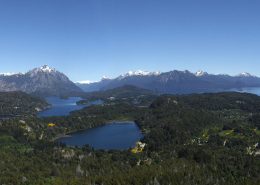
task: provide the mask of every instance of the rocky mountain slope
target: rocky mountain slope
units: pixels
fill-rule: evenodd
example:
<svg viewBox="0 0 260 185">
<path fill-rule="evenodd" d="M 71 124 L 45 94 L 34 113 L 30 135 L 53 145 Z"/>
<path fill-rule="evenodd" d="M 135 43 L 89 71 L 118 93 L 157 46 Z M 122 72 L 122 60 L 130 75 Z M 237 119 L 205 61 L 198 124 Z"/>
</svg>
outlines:
<svg viewBox="0 0 260 185">
<path fill-rule="evenodd" d="M 130 72 L 120 76 L 114 79 L 110 79 L 102 80 L 98 82 L 86 84 L 78 84 L 83 90 L 89 92 L 94 91 L 111 89 L 122 86 L 127 85 L 133 85 L 142 88 L 150 90 L 156 93 L 175 93 L 184 94 L 189 93 L 212 92 L 221 91 L 234 88 L 253 87 L 260 87 L 260 77 L 253 76 L 248 73 L 242 73 L 236 76 L 224 75 L 223 74 L 217 75 L 209 74 L 199 70 L 196 74 L 189 71 L 178 71 L 176 70 L 168 72 L 163 73 L 155 72 L 146 72 L 140 71 L 134 72 Z"/>
<path fill-rule="evenodd" d="M 68 77 L 62 73 L 46 65 L 43 66 L 39 68 L 36 68 L 24 74 L 18 73 L 20 74 L 4 75 L 0 75 L 0 91 L 6 92 L 11 91 L 22 91 L 31 94 L 42 96 L 60 96 L 67 95 L 78 92 L 79 92 L 83 91 L 78 87 L 71 81 L 70 81 Z"/>
</svg>

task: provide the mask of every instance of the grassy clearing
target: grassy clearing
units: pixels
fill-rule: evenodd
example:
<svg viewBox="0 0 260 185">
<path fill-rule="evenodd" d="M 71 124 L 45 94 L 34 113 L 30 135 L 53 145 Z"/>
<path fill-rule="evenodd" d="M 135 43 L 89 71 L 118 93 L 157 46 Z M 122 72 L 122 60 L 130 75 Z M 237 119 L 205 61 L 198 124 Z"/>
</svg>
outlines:
<svg viewBox="0 0 260 185">
<path fill-rule="evenodd" d="M 234 130 L 223 130 L 225 131 L 221 131 L 219 134 L 219 136 L 224 137 L 234 135 Z"/>
</svg>

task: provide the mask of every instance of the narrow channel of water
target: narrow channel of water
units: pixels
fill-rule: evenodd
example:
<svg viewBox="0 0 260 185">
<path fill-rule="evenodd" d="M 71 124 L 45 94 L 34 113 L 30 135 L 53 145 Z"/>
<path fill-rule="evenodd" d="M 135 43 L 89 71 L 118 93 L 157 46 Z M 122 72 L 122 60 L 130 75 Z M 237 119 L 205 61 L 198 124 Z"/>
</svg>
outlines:
<svg viewBox="0 0 260 185">
<path fill-rule="evenodd" d="M 38 113 L 38 117 L 42 117 L 59 116 L 66 116 L 70 114 L 70 112 L 77 110 L 83 109 L 85 107 L 92 105 L 102 104 L 103 103 L 101 100 L 93 101 L 86 105 L 77 105 L 77 102 L 83 99 L 79 97 L 70 97 L 66 99 L 62 99 L 58 97 L 49 97 L 45 100 L 51 105 L 52 105 L 49 109 L 42 111 Z"/>
</svg>

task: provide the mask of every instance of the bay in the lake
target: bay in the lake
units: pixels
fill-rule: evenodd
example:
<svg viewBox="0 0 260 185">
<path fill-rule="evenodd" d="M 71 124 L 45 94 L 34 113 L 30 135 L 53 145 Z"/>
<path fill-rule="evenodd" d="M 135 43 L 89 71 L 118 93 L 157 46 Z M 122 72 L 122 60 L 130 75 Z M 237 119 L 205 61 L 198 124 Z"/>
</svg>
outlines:
<svg viewBox="0 0 260 185">
<path fill-rule="evenodd" d="M 246 88 L 232 89 L 228 90 L 230 91 L 234 91 L 244 93 L 248 93 L 255 94 L 259 96 L 260 96 L 260 87 L 248 87 Z"/>
<path fill-rule="evenodd" d="M 114 122 L 116 123 L 111 123 L 101 126 L 74 133 L 66 137 L 58 138 L 57 142 L 63 143 L 69 146 L 76 146 L 81 147 L 87 144 L 96 149 L 101 149 L 108 150 L 113 149 L 120 150 L 124 150 L 134 146 L 136 142 L 140 140 L 143 136 L 138 126 L 133 122 Z"/>
<path fill-rule="evenodd" d="M 66 116 L 70 114 L 70 112 L 82 109 L 83 108 L 92 105 L 102 104 L 103 103 L 101 100 L 93 101 L 86 105 L 77 105 L 77 102 L 83 99 L 79 97 L 70 97 L 66 99 L 62 99 L 58 97 L 47 97 L 46 100 L 51 106 L 50 108 L 45 110 L 38 113 L 38 117 L 42 117 L 59 116 Z"/>
</svg>

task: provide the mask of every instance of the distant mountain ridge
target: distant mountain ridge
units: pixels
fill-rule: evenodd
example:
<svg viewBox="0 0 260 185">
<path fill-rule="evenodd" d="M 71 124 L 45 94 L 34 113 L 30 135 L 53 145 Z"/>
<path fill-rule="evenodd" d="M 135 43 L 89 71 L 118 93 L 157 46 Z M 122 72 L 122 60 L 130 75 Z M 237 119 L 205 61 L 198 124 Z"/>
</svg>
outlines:
<svg viewBox="0 0 260 185">
<path fill-rule="evenodd" d="M 245 72 L 235 76 L 233 76 L 222 74 L 216 75 L 201 71 L 194 73 L 187 70 L 183 71 L 174 70 L 167 72 L 150 72 L 138 70 L 139 71 L 131 71 L 123 75 L 118 76 L 117 78 L 111 79 L 104 77 L 101 81 L 92 83 L 88 81 L 84 83 L 74 83 L 64 74 L 51 67 L 45 65 L 39 68 L 35 68 L 26 73 L 16 73 L 18 74 L 8 73 L 0 74 L 0 91 L 4 92 L 15 91 L 22 91 L 31 94 L 41 96 L 63 96 L 80 95 L 83 91 L 87 92 L 102 91 L 116 88 L 128 85 L 135 86 L 140 88 L 149 90 L 156 94 L 163 94 L 167 93 L 174 94 L 183 94 L 209 92 L 216 92 L 235 88 L 252 87 L 260 87 L 260 78 Z"/>
<path fill-rule="evenodd" d="M 61 96 L 66 95 L 77 92 L 83 91 L 73 83 L 67 76 L 53 68 L 46 65 L 32 70 L 28 72 L 23 74 L 23 73 L 4 75 L 0 75 L 0 91 L 4 92 L 13 91 L 22 91 L 31 94 L 42 96 Z"/>
<path fill-rule="evenodd" d="M 162 73 L 158 72 L 149 72 L 139 71 L 133 72 L 131 71 L 125 74 L 113 79 L 103 79 L 99 82 L 84 84 L 77 83 L 78 86 L 87 92 L 111 89 L 119 87 L 126 85 L 131 85 L 150 90 L 156 93 L 166 93 L 185 94 L 192 93 L 209 92 L 213 92 L 225 90 L 234 88 L 253 87 L 260 87 L 260 78 L 245 72 L 240 74 L 236 76 L 232 76 L 223 74 L 214 75 L 206 72 L 200 71 L 193 73 L 187 70 L 183 71 L 173 70 L 175 71 L 171 71 Z"/>
<path fill-rule="evenodd" d="M 84 98 L 89 99 L 95 99 L 93 100 L 100 99 L 107 99 L 112 97 L 117 98 L 125 98 L 143 96 L 154 95 L 152 91 L 145 89 L 139 88 L 135 86 L 130 85 L 127 85 L 119 87 L 113 89 L 109 89 L 105 91 L 101 91 L 86 93 L 84 96 Z"/>
</svg>

